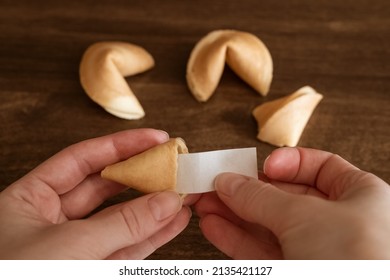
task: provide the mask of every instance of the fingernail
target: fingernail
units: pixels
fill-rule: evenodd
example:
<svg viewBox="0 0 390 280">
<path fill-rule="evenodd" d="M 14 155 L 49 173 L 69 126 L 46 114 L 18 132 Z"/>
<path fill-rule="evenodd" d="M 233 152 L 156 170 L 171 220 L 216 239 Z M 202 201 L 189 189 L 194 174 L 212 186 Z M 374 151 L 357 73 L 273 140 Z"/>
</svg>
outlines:
<svg viewBox="0 0 390 280">
<path fill-rule="evenodd" d="M 177 193 L 168 191 L 170 192 L 162 192 L 155 195 L 148 200 L 148 204 L 151 212 L 156 221 L 161 221 L 177 213 L 181 208 L 181 201 L 180 197 Z"/>
<path fill-rule="evenodd" d="M 170 137 L 168 133 L 169 132 L 167 132 L 163 130 L 156 130 L 161 133 L 162 137 L 162 141 L 163 139 L 164 141 L 169 139 Z"/>
<path fill-rule="evenodd" d="M 263 167 L 263 171 L 265 175 L 267 175 L 267 171 L 266 170 L 267 166 L 267 162 L 271 155 L 267 155 L 269 156 L 264 160 Z"/>
<path fill-rule="evenodd" d="M 250 180 L 250 178 L 239 174 L 231 173 L 222 173 L 216 177 L 215 182 L 214 181 L 216 191 L 223 194 L 227 196 L 233 196 L 237 189 L 241 186 L 246 183 Z"/>
</svg>

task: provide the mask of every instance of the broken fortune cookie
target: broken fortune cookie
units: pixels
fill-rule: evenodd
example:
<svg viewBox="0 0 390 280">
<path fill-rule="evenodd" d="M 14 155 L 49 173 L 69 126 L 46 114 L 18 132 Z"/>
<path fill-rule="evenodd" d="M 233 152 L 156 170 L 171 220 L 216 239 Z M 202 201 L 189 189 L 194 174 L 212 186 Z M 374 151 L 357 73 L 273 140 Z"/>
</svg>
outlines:
<svg viewBox="0 0 390 280">
<path fill-rule="evenodd" d="M 203 102 L 207 101 L 211 96 L 215 90 L 221 78 L 226 63 L 238 76 L 263 96 L 267 95 L 272 80 L 273 64 L 270 53 L 264 43 L 257 37 L 251 33 L 234 30 L 216 30 L 209 33 L 196 44 L 191 53 L 187 66 L 187 70 L 186 77 L 189 89 L 197 100 Z"/>
<path fill-rule="evenodd" d="M 154 58 L 143 48 L 133 44 L 115 41 L 113 42 L 99 42 L 92 45 L 85 51 L 80 64 L 80 82 L 85 91 L 90 98 L 101 106 L 108 112 L 120 118 L 132 120 L 144 117 L 145 113 L 141 105 L 126 81 L 124 77 L 137 74 L 148 70 L 154 66 Z"/>
<path fill-rule="evenodd" d="M 253 110 L 253 114 L 258 124 L 258 133 L 257 138 L 262 141 L 266 142 L 279 147 L 286 146 L 292 147 L 297 145 L 303 131 L 308 121 L 314 110 L 323 97 L 312 88 L 306 85 L 288 96 L 272 101 L 261 104 Z"/>
<path fill-rule="evenodd" d="M 178 164 L 177 162 L 178 154 L 187 153 L 189 152 L 183 139 L 179 138 L 173 138 L 164 143 L 151 148 L 124 161 L 122 161 L 106 167 L 101 173 L 102 177 L 122 184 L 144 193 L 149 193 L 168 190 L 175 191 L 176 187 Z"/>
</svg>

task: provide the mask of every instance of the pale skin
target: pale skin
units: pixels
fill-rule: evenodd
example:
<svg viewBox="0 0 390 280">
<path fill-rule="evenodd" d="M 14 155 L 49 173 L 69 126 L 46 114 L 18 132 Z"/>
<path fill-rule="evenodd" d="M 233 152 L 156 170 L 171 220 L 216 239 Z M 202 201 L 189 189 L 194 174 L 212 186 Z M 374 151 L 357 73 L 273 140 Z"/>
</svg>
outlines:
<svg viewBox="0 0 390 280">
<path fill-rule="evenodd" d="M 82 142 L 65 149 L 43 163 L 0 193 L 0 258 L 7 259 L 141 259 L 146 257 L 158 248 L 172 239 L 186 227 L 191 215 L 189 208 L 183 205 L 179 195 L 173 192 L 165 192 L 149 194 L 133 200 L 112 206 L 85 219 L 82 219 L 105 200 L 124 190 L 123 186 L 101 178 L 99 172 L 107 165 L 128 158 L 153 146 L 168 140 L 168 136 L 165 132 L 149 129 L 126 131 Z"/>
<path fill-rule="evenodd" d="M 68 147 L 43 163 L 0 193 L 0 258 L 7 259 L 143 259 L 178 235 L 188 224 L 192 213 L 187 205 L 192 204 L 200 217 L 200 226 L 205 237 L 219 249 L 234 259 L 390 259 L 390 189 L 388 184 L 374 175 L 360 170 L 338 156 L 322 151 L 299 148 L 283 148 L 275 150 L 264 163 L 264 173 L 259 174 L 259 180 L 229 173 L 218 175 L 215 181 L 216 192 L 195 196 L 187 196 L 185 203 L 175 192 L 163 192 L 144 195 L 136 199 L 109 207 L 92 215 L 88 215 L 105 200 L 123 191 L 125 187 L 100 177 L 99 172 L 107 165 L 123 160 L 168 140 L 169 136 L 164 132 L 151 129 L 138 129 L 118 133 L 81 142 Z"/>
<path fill-rule="evenodd" d="M 360 170 L 337 155 L 318 150 L 299 148 L 282 148 L 274 151 L 264 163 L 264 174 L 260 174 L 259 180 L 230 173 L 218 175 L 215 182 L 216 192 L 203 195 L 194 206 L 200 218 L 200 226 L 205 237 L 218 248 L 229 256 L 236 259 L 390 259 L 390 188 L 388 184 L 374 175 Z"/>
</svg>

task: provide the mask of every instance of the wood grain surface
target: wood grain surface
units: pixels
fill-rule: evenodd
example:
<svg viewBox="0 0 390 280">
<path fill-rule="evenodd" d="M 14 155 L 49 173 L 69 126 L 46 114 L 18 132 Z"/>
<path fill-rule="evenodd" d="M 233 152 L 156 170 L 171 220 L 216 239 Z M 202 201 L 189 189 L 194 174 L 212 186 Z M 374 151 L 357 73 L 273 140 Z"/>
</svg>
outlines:
<svg viewBox="0 0 390 280">
<path fill-rule="evenodd" d="M 257 105 L 286 95 L 305 85 L 310 85 L 325 96 L 314 112 L 298 145 L 330 151 L 339 154 L 360 168 L 375 173 L 389 183 L 390 177 L 390 2 L 386 0 L 260 1 L 256 0 L 192 1 L 124 1 L 88 1 L 0 0 L 0 191 L 50 156 L 69 145 L 82 140 L 126 129 L 150 127 L 166 130 L 170 135 L 184 137 L 191 152 L 253 146 L 257 147 L 259 167 L 275 147 L 256 140 L 257 125 L 250 113 Z M 227 28 L 236 29 L 253 33 L 268 46 L 274 61 L 274 77 L 269 94 L 265 98 L 259 95 L 227 68 L 213 97 L 205 104 L 198 103 L 187 89 L 185 71 L 190 52 L 198 40 L 212 30 Z M 80 59 L 86 48 L 94 42 L 116 40 L 129 42 L 145 47 L 153 56 L 157 64 L 152 70 L 127 79 L 147 113 L 144 119 L 133 121 L 119 119 L 107 113 L 87 97 L 80 85 L 78 70 Z M 188 228 L 174 240 L 151 255 L 150 259 L 220 259 L 226 257 L 205 240 L 198 227 L 198 218 L 194 215 Z M 133 198 L 139 194 L 130 190 L 104 203 L 102 207 Z"/>
</svg>

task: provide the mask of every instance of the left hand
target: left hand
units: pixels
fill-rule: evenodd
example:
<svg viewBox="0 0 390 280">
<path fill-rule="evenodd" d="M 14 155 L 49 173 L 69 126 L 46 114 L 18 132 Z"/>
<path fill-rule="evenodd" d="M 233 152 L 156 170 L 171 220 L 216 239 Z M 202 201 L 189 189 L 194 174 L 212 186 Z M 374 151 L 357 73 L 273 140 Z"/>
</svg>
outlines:
<svg viewBox="0 0 390 280">
<path fill-rule="evenodd" d="M 149 129 L 137 129 L 118 133 L 86 141 L 70 146 L 57 154 L 17 181 L 0 193 L 0 258 L 7 259 L 103 259 L 107 258 L 136 259 L 145 258 L 158 248 L 172 239 L 186 227 L 190 218 L 190 210 L 182 204 L 182 200 L 175 192 L 166 192 L 149 194 L 133 200 L 109 207 L 85 219 L 81 219 L 92 211 L 106 199 L 124 190 L 124 186 L 101 178 L 99 173 L 105 166 L 125 159 L 168 140 L 168 135 L 160 131 Z"/>
</svg>

